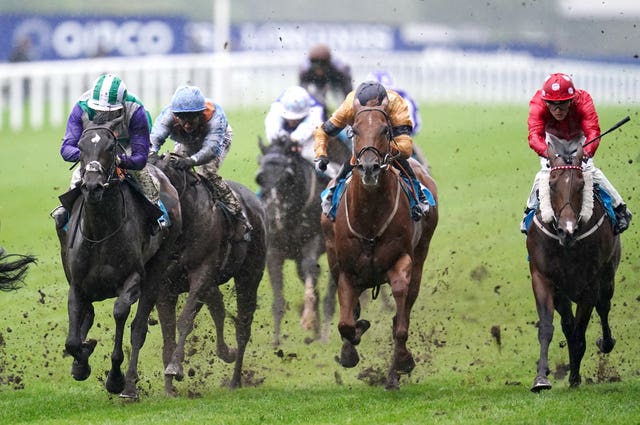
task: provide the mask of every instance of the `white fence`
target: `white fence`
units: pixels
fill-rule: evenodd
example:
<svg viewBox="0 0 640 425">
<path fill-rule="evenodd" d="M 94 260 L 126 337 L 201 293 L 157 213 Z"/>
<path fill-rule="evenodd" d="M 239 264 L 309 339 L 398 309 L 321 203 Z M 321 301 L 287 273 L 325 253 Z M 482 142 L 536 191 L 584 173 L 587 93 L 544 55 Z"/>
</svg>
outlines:
<svg viewBox="0 0 640 425">
<path fill-rule="evenodd" d="M 107 58 L 86 60 L 0 64 L 0 130 L 9 129 L 17 131 L 26 127 L 39 128 L 45 125 L 59 126 L 64 124 L 71 107 L 81 93 L 89 88 L 96 76 L 103 72 L 114 72 L 120 74 L 131 92 L 139 96 L 154 117 L 167 102 L 177 86 L 188 82 L 199 86 L 226 109 L 268 105 L 284 88 L 297 82 L 297 71 L 305 52 L 292 53 L 240 53 L 128 58 Z M 541 59 L 513 54 L 484 54 L 438 50 L 429 50 L 424 52 L 401 53 L 352 52 L 348 55 L 341 55 L 351 66 L 356 84 L 374 69 L 386 69 L 393 74 L 398 85 L 408 91 L 420 102 L 462 102 L 525 104 L 549 72 L 564 72 L 573 75 L 576 86 L 589 90 L 597 104 L 637 104 L 640 100 L 640 65 Z"/>
</svg>

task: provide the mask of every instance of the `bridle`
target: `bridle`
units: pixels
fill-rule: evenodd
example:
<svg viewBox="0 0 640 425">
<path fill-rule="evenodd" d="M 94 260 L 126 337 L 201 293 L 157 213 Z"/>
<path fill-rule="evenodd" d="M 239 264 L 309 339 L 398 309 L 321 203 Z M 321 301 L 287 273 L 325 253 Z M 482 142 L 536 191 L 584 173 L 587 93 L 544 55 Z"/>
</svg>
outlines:
<svg viewBox="0 0 640 425">
<path fill-rule="evenodd" d="M 356 155 L 356 165 L 361 164 L 361 159 L 365 153 L 372 152 L 377 156 L 379 165 L 382 169 L 386 169 L 395 158 L 392 154 L 391 143 L 393 140 L 392 127 L 389 115 L 381 108 L 368 107 L 358 110 L 354 116 L 354 121 L 357 116 L 365 112 L 377 112 L 382 114 L 386 120 L 387 126 L 385 134 L 388 144 L 388 148 L 386 152 L 382 152 L 374 146 L 369 145 L 362 148 Z M 357 137 L 354 133 L 354 138 Z"/>
<path fill-rule="evenodd" d="M 564 208 L 568 206 L 573 211 L 576 216 L 579 224 L 581 216 L 579 212 L 571 205 L 571 197 L 574 175 L 571 171 L 570 176 L 569 188 L 566 199 L 565 199 L 563 204 L 558 211 L 557 215 L 561 215 Z M 578 165 L 564 165 L 560 166 L 555 166 L 551 167 L 550 172 L 568 170 L 573 171 L 577 170 L 582 172 L 582 167 Z M 554 211 L 554 223 L 557 223 L 557 217 Z"/>
</svg>

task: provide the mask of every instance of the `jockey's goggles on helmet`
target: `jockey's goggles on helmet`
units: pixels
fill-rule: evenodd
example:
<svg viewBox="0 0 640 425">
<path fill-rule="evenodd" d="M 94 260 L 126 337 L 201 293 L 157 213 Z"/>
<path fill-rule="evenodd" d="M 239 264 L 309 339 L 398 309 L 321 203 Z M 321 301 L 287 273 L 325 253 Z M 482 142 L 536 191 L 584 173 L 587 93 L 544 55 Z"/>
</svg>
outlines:
<svg viewBox="0 0 640 425">
<path fill-rule="evenodd" d="M 567 99 L 569 100 L 557 101 L 545 101 L 545 103 L 550 110 L 567 110 L 569 107 L 571 103 L 572 99 Z"/>
<path fill-rule="evenodd" d="M 202 114 L 201 110 L 196 112 L 180 112 L 174 113 L 174 115 L 181 124 L 182 124 L 187 122 L 192 123 L 199 119 L 199 118 Z"/>
</svg>

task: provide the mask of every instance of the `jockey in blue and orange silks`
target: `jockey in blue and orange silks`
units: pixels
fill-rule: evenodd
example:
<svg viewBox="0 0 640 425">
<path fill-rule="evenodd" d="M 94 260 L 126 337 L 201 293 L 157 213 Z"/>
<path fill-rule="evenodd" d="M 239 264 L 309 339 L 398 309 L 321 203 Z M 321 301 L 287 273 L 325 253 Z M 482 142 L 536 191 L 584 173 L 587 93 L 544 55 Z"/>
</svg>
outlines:
<svg viewBox="0 0 640 425">
<path fill-rule="evenodd" d="M 235 240 L 249 241 L 252 228 L 238 200 L 227 183 L 218 173 L 220 167 L 230 148 L 233 132 L 226 115 L 221 106 L 206 98 L 198 87 L 186 85 L 177 88 L 169 105 L 164 108 L 154 122 L 150 135 L 151 143 L 150 155 L 156 155 L 168 137 L 175 142 L 175 152 L 186 157 L 176 158 L 175 167 L 181 169 L 186 169 L 197 166 L 200 174 L 208 180 L 221 200 L 235 219 L 236 225 L 233 236 Z"/>
<path fill-rule="evenodd" d="M 591 96 L 587 91 L 575 88 L 572 80 L 568 75 L 561 73 L 553 73 L 546 78 L 542 88 L 536 91 L 529 104 L 528 129 L 528 137 L 529 145 L 540 157 L 541 169 L 536 175 L 524 214 L 525 218 L 538 207 L 538 186 L 541 175 L 550 171 L 547 155 L 546 135 L 549 133 L 561 139 L 570 140 L 581 136 L 591 143 L 585 146 L 583 154 L 583 171 L 592 173 L 594 182 L 607 192 L 612 199 L 612 204 L 617 222 L 613 232 L 617 234 L 627 229 L 632 216 L 621 196 L 605 176 L 603 172 L 594 165 L 593 158 L 599 146 L 600 129 L 598 116 Z M 524 218 L 520 227 L 521 232 L 527 232 Z"/>
</svg>

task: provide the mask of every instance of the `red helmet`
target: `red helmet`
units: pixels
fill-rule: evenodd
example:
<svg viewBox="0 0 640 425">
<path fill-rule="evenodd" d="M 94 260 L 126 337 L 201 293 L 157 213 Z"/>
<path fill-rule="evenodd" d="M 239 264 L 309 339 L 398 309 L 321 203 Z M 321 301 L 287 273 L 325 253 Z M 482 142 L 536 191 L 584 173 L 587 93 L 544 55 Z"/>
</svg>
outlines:
<svg viewBox="0 0 640 425">
<path fill-rule="evenodd" d="M 554 73 L 547 77 L 543 85 L 541 92 L 543 101 L 564 101 L 572 99 L 575 95 L 575 88 L 572 79 L 568 75 L 561 73 Z"/>
</svg>

